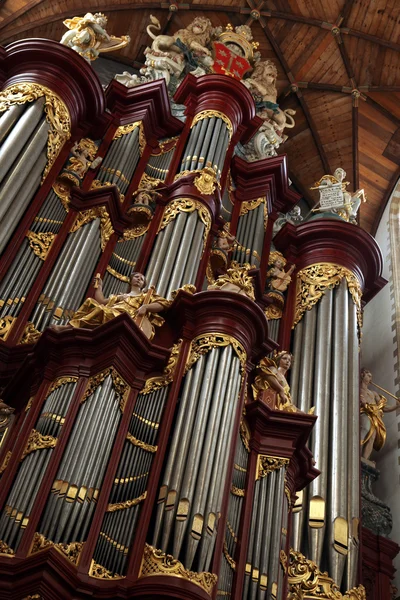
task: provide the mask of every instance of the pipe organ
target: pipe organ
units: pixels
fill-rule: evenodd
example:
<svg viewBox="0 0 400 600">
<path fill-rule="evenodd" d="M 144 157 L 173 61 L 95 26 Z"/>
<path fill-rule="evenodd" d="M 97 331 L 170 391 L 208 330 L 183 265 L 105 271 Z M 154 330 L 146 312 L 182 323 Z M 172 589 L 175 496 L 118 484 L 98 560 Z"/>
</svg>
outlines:
<svg viewBox="0 0 400 600">
<path fill-rule="evenodd" d="M 174 118 L 165 81 L 159 78 L 128 89 L 114 79 L 104 91 L 89 64 L 68 48 L 45 40 L 24 41 L 19 61 L 11 76 L 6 61 L 0 101 L 0 246 L 0 375 L 4 403 L 16 411 L 13 422 L 0 439 L 0 578 L 16 597 L 83 599 L 91 597 L 263 600 L 302 597 L 307 580 L 294 574 L 310 561 L 317 571 L 328 570 L 327 585 L 341 596 L 352 587 L 352 598 L 364 598 L 357 576 L 359 544 L 358 344 L 363 305 L 383 286 L 381 251 L 363 230 L 338 218 L 312 219 L 296 227 L 288 223 L 272 240 L 273 224 L 279 213 L 289 211 L 300 198 L 289 186 L 286 155 L 249 162 L 234 155 L 235 146 L 252 138 L 260 126 L 253 97 L 237 77 L 222 74 L 186 75 L 174 96 L 173 103 L 185 109 L 185 121 Z M 289 391 L 276 384 L 283 354 L 290 359 L 294 354 Z M 275 279 L 285 260 L 292 268 L 285 287 L 278 288 Z M 39 68 L 29 75 L 29 44 L 36 48 Z M 16 43 L 5 49 L 13 62 Z"/>
</svg>

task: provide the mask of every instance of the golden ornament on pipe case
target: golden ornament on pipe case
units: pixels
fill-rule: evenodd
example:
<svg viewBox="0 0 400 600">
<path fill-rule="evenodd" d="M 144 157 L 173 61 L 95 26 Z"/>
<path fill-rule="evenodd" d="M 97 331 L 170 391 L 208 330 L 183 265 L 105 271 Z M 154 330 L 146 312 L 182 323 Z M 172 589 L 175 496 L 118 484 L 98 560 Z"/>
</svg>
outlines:
<svg viewBox="0 0 400 600">
<path fill-rule="evenodd" d="M 89 576 L 98 579 L 108 580 L 115 579 L 122 579 L 123 577 L 117 574 L 114 575 L 112 572 L 101 565 L 92 560 L 89 572 Z"/>
<path fill-rule="evenodd" d="M 84 544 L 83 542 L 74 542 L 67 544 L 59 543 L 55 543 L 48 539 L 43 535 L 37 532 L 36 532 L 34 536 L 31 550 L 29 554 L 34 554 L 40 551 L 45 550 L 49 548 L 54 548 L 64 556 L 72 563 L 77 566 L 79 562 L 80 557 Z"/>
<path fill-rule="evenodd" d="M 29 454 L 34 451 L 49 448 L 54 448 L 56 445 L 58 440 L 54 437 L 49 435 L 43 435 L 36 430 L 32 429 L 21 457 L 21 461 Z"/>
<path fill-rule="evenodd" d="M 171 353 L 166 366 L 163 371 L 162 375 L 153 377 L 148 379 L 145 384 L 143 388 L 140 392 L 142 394 L 148 394 L 169 384 L 173 379 L 178 361 L 181 347 L 182 343 L 182 339 L 179 339 L 177 343 L 174 344 L 172 348 Z"/>
<path fill-rule="evenodd" d="M 41 260 L 45 261 L 50 250 L 53 242 L 56 236 L 54 233 L 47 232 L 37 233 L 30 231 L 28 231 L 26 235 L 29 241 L 29 244 L 35 255 L 39 257 Z"/>
<path fill-rule="evenodd" d="M 289 462 L 288 458 L 264 455 L 259 454 L 257 458 L 256 476 L 255 477 L 256 480 L 263 478 L 272 472 L 276 470 L 280 469 L 284 467 L 286 468 Z"/>
<path fill-rule="evenodd" d="M 228 129 L 229 133 L 229 137 L 231 138 L 233 133 L 233 128 L 231 120 L 223 113 L 219 111 L 213 110 L 205 110 L 196 114 L 191 124 L 191 129 L 200 121 L 204 119 L 218 118 L 224 121 Z"/>
<path fill-rule="evenodd" d="M 88 223 L 98 218 L 100 219 L 101 245 L 103 251 L 111 236 L 114 232 L 108 212 L 104 206 L 98 206 L 91 209 L 79 212 L 69 232 L 73 233 Z"/>
<path fill-rule="evenodd" d="M 120 408 L 122 413 L 125 407 L 126 401 L 130 391 L 130 387 L 118 373 L 114 367 L 110 367 L 91 377 L 88 382 L 86 389 L 81 400 L 82 404 L 86 399 L 93 394 L 97 387 L 111 374 L 114 389 L 120 399 Z"/>
<path fill-rule="evenodd" d="M 165 228 L 171 221 L 175 219 L 180 212 L 192 213 L 196 209 L 199 217 L 205 226 L 203 237 L 203 242 L 205 246 L 208 234 L 211 228 L 211 216 L 207 207 L 200 202 L 191 198 L 183 198 L 174 200 L 167 205 L 164 212 L 159 228 L 158 232 Z"/>
<path fill-rule="evenodd" d="M 208 334 L 202 334 L 194 339 L 191 344 L 191 350 L 188 357 L 185 369 L 185 373 L 192 367 L 195 362 L 199 359 L 201 355 L 204 355 L 214 348 L 223 347 L 231 345 L 236 353 L 243 367 L 245 366 L 247 358 L 246 352 L 241 344 L 234 338 L 225 334 L 219 333 L 210 333 Z"/>
</svg>

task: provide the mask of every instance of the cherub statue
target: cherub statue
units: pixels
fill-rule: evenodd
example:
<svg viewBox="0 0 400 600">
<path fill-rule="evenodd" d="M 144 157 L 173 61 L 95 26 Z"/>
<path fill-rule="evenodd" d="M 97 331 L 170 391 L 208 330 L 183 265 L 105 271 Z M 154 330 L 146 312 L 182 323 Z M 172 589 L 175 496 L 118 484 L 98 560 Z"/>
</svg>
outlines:
<svg viewBox="0 0 400 600">
<path fill-rule="evenodd" d="M 146 206 L 150 206 L 154 201 L 156 197 L 160 197 L 162 195 L 154 189 L 154 185 L 151 181 L 147 181 L 142 183 L 139 189 L 135 193 L 134 191 L 133 197 L 137 196 L 136 197 L 135 204 L 138 204 Z"/>
<path fill-rule="evenodd" d="M 292 354 L 284 350 L 277 353 L 271 358 L 263 358 L 260 362 L 257 368 L 257 374 L 252 388 L 255 400 L 259 396 L 260 392 L 271 390 L 270 395 L 272 394 L 273 398 L 272 406 L 277 409 L 289 412 L 296 412 L 297 408 L 292 404 L 290 394 L 290 388 L 286 378 L 286 375 L 292 364 L 293 358 Z"/>
<path fill-rule="evenodd" d="M 297 225 L 303 221 L 303 216 L 302 218 L 300 206 L 296 205 L 286 214 L 280 213 L 273 226 L 273 237 L 279 232 L 286 223 L 291 223 L 289 224 Z"/>
<path fill-rule="evenodd" d="M 145 277 L 140 273 L 133 271 L 130 277 L 129 292 L 118 295 L 111 295 L 108 299 L 103 295 L 101 276 L 96 275 L 94 284 L 95 288 L 94 298 L 87 298 L 83 304 L 76 312 L 70 321 L 69 326 L 76 328 L 95 328 L 122 314 L 128 314 L 141 329 L 148 339 L 152 339 L 155 333 L 154 326 L 161 326 L 165 321 L 158 313 L 169 307 L 170 302 L 155 293 L 154 288 L 150 288 L 147 292 L 143 291 L 146 285 Z M 63 326 L 53 327 L 58 330 Z"/>
<path fill-rule="evenodd" d="M 72 158 L 71 156 L 67 170 L 72 171 L 81 179 L 82 179 L 91 165 L 98 149 L 96 145 L 91 139 L 84 138 L 79 141 L 77 141 L 71 149 Z"/>
<path fill-rule="evenodd" d="M 295 265 L 292 265 L 287 272 L 283 269 L 286 264 L 286 260 L 280 252 L 274 251 L 270 253 L 269 262 L 272 266 L 267 273 L 267 286 L 269 291 L 277 291 L 282 293 L 286 291 L 291 281 L 291 275 L 295 269 Z"/>
<path fill-rule="evenodd" d="M 71 19 L 67 19 L 63 23 L 69 30 L 61 38 L 60 43 L 69 47 L 81 55 L 89 63 L 97 59 L 100 53 L 103 53 L 118 50 L 126 46 L 130 41 L 129 36 L 116 37 L 108 34 L 106 30 L 107 22 L 107 17 L 101 13 L 88 13 L 83 17 L 75 17 Z"/>
<path fill-rule="evenodd" d="M 219 276 L 217 280 L 208 286 L 208 290 L 216 289 L 228 292 L 234 292 L 248 297 L 253 300 L 255 299 L 253 284 L 253 279 L 249 272 L 253 267 L 247 263 L 243 265 L 238 264 L 236 261 L 232 261 L 231 266 L 225 274 Z"/>
<path fill-rule="evenodd" d="M 215 243 L 215 247 L 224 252 L 227 253 L 233 248 L 233 245 L 236 240 L 235 236 L 230 233 L 228 224 L 225 224 L 223 228 L 218 233 Z"/>
<path fill-rule="evenodd" d="M 368 369 L 362 368 L 361 373 L 360 398 L 361 426 L 361 437 L 362 457 L 369 460 L 373 449 L 379 451 L 383 446 L 386 440 L 386 429 L 383 420 L 383 413 L 393 412 L 400 407 L 400 400 L 395 397 L 396 401 L 395 405 L 388 407 L 386 397 L 374 391 L 369 389 L 368 385 L 377 385 L 372 383 L 372 374 Z"/>
</svg>

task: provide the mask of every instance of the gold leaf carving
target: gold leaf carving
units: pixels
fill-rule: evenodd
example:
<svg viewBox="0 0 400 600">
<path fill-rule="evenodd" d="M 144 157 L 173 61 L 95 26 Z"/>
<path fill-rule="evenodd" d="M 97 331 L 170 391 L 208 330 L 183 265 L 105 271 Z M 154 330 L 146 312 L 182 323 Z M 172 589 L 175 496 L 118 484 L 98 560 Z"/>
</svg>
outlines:
<svg viewBox="0 0 400 600">
<path fill-rule="evenodd" d="M 256 480 L 264 477 L 275 470 L 280 469 L 287 466 L 290 460 L 286 458 L 272 456 L 262 455 L 259 454 L 258 456 L 256 472 Z"/>
<path fill-rule="evenodd" d="M 46 259 L 56 235 L 53 233 L 48 232 L 44 233 L 37 233 L 30 231 L 25 235 L 29 240 L 29 244 L 35 255 L 39 257 L 42 261 L 46 260 Z"/>
<path fill-rule="evenodd" d="M 254 268 L 250 264 L 246 263 L 242 265 L 233 260 L 230 267 L 225 274 L 219 276 L 215 282 L 209 285 L 207 289 L 218 289 L 237 292 L 242 291 L 251 299 L 255 301 L 255 296 L 253 284 L 253 277 L 249 275 L 249 271 Z M 238 288 L 237 290 L 233 289 L 232 286 Z"/>
<path fill-rule="evenodd" d="M 240 208 L 240 216 L 244 215 L 251 211 L 256 209 L 260 204 L 265 203 L 266 198 L 264 197 L 260 197 L 260 198 L 242 202 Z"/>
<path fill-rule="evenodd" d="M 0 474 L 4 472 L 5 471 L 7 467 L 12 454 L 12 453 L 10 449 L 6 454 L 4 458 L 3 462 L 0 468 Z"/>
<path fill-rule="evenodd" d="M 195 115 L 191 125 L 191 129 L 200 121 L 204 119 L 210 119 L 214 117 L 223 120 L 227 126 L 229 132 L 229 136 L 231 139 L 233 132 L 233 127 L 230 119 L 223 113 L 219 111 L 213 110 L 203 110 Z"/>
<path fill-rule="evenodd" d="M 233 570 L 235 571 L 236 569 L 236 564 L 232 557 L 229 554 L 227 545 L 225 541 L 224 540 L 223 549 L 223 553 L 228 563 L 232 569 Z"/>
<path fill-rule="evenodd" d="M 40 434 L 37 430 L 33 429 L 30 434 L 26 445 L 21 457 L 21 461 L 29 454 L 34 451 L 49 448 L 54 448 L 56 445 L 58 440 L 54 437 L 49 435 L 44 435 Z"/>
<path fill-rule="evenodd" d="M 138 127 L 139 127 L 141 122 L 139 121 L 138 121 L 133 123 L 125 125 L 119 126 L 114 134 L 113 139 L 117 139 L 132 132 L 133 131 Z"/>
<path fill-rule="evenodd" d="M 88 210 L 79 212 L 70 230 L 70 234 L 76 231 L 86 224 L 100 217 L 101 241 L 101 248 L 104 249 L 111 236 L 114 232 L 108 212 L 104 206 L 98 206 Z"/>
<path fill-rule="evenodd" d="M 247 424 L 243 417 L 242 416 L 240 423 L 240 436 L 243 444 L 245 448 L 248 453 L 250 452 L 250 447 L 249 443 L 250 439 L 250 432 L 248 428 Z"/>
<path fill-rule="evenodd" d="M 7 555 L 11 556 L 15 554 L 15 551 L 11 548 L 9 547 L 7 543 L 1 540 L 0 541 L 0 555 Z"/>
<path fill-rule="evenodd" d="M 69 205 L 70 201 L 71 189 L 64 181 L 57 179 L 53 185 L 52 188 L 54 192 L 59 198 L 64 208 L 68 212 L 69 210 Z M 75 181 L 74 184 L 75 186 Z"/>
<path fill-rule="evenodd" d="M 144 442 L 136 438 L 131 434 L 128 431 L 127 435 L 127 439 L 134 445 L 141 448 L 146 451 L 153 453 L 157 452 L 157 446 L 151 445 Z"/>
<path fill-rule="evenodd" d="M 107 512 L 114 512 L 120 510 L 122 510 L 135 506 L 141 502 L 146 498 L 147 494 L 146 490 L 142 495 L 134 499 L 125 501 L 119 503 L 109 504 L 107 508 Z"/>
<path fill-rule="evenodd" d="M 32 322 L 27 322 L 27 324 L 25 327 L 23 334 L 19 343 L 22 344 L 32 344 L 37 342 L 37 341 L 40 337 L 42 332 L 41 332 L 37 330 Z"/>
<path fill-rule="evenodd" d="M 47 153 L 47 163 L 43 173 L 42 180 L 43 181 L 53 164 L 66 140 L 70 139 L 71 123 L 69 113 L 63 101 L 50 89 L 42 85 L 35 83 L 28 82 L 15 84 L 0 92 L 0 112 L 4 111 L 16 104 L 22 105 L 28 102 L 33 102 L 41 97 L 45 96 L 44 111 L 46 116 L 46 120 L 50 126 L 48 134 Z"/>
<path fill-rule="evenodd" d="M 61 553 L 71 562 L 75 565 L 78 565 L 80 557 L 83 548 L 84 542 L 73 542 L 68 544 L 56 543 L 56 544 L 50 540 L 49 540 L 42 534 L 36 532 L 33 539 L 33 543 L 32 548 L 30 554 L 34 554 L 42 550 L 53 547 Z"/>
<path fill-rule="evenodd" d="M 164 370 L 162 375 L 150 378 L 146 382 L 143 388 L 140 393 L 143 394 L 148 394 L 169 384 L 173 379 L 178 361 L 181 347 L 182 343 L 182 339 L 179 339 L 177 343 L 172 347 L 171 353 L 166 366 Z"/>
<path fill-rule="evenodd" d="M 193 183 L 200 193 L 207 195 L 211 195 L 215 190 L 217 183 L 216 173 L 214 169 L 210 167 L 206 167 L 200 171 L 198 175 L 194 178 Z"/>
<path fill-rule="evenodd" d="M 113 575 L 111 571 L 92 560 L 89 572 L 89 576 L 94 578 L 106 580 L 115 579 L 120 579 L 124 578 L 117 574 Z"/>
<path fill-rule="evenodd" d="M 201 335 L 194 339 L 191 344 L 191 351 L 186 363 L 185 372 L 187 372 L 200 357 L 200 356 L 208 353 L 211 349 L 231 345 L 238 356 L 243 367 L 244 367 L 247 359 L 246 352 L 241 344 L 234 338 L 225 334 L 219 333 L 210 333 Z"/>
<path fill-rule="evenodd" d="M 109 182 L 110 181 L 103 182 L 97 179 L 94 179 L 92 183 L 90 189 L 96 189 L 106 187 L 110 187 L 114 186 L 118 189 L 117 190 L 119 197 L 119 199 L 121 204 L 124 202 L 125 198 L 124 194 L 122 194 L 117 184 Z"/>
<path fill-rule="evenodd" d="M 346 279 L 349 291 L 356 306 L 357 310 L 357 316 L 359 328 L 362 328 L 362 311 L 361 302 L 362 292 L 360 284 L 357 278 L 351 271 L 344 267 L 331 263 L 317 263 L 299 271 L 297 275 L 296 303 L 293 329 L 303 316 L 306 310 L 311 310 L 313 306 L 317 304 L 324 294 L 327 289 L 332 289 L 339 285 L 342 279 Z"/>
<path fill-rule="evenodd" d="M 74 383 L 78 381 L 78 377 L 74 376 L 63 376 L 58 378 L 51 384 L 51 385 L 47 393 L 46 398 L 54 391 L 63 385 L 65 385 L 69 383 Z"/>
<path fill-rule="evenodd" d="M 341 593 L 339 588 L 332 578 L 330 578 L 327 572 L 321 572 L 316 564 L 312 561 L 306 558 L 299 552 L 290 549 L 289 560 L 287 559 L 286 555 L 282 550 L 280 558 L 283 569 L 287 569 L 288 577 L 289 595 L 294 600 L 301 600 L 305 597 L 310 598 L 317 598 L 333 600 L 366 600 L 365 588 L 361 585 L 352 589 L 344 594 Z"/>
<path fill-rule="evenodd" d="M 17 317 L 13 317 L 13 316 L 8 315 L 6 316 L 1 318 L 0 321 L 0 340 L 1 340 L 5 341 L 7 338 Z"/>
<path fill-rule="evenodd" d="M 243 497 L 244 497 L 245 493 L 245 490 L 240 488 L 235 487 L 237 486 L 232 485 L 231 488 L 231 493 L 236 496 Z"/>
<path fill-rule="evenodd" d="M 106 270 L 113 276 L 118 279 L 125 282 L 129 283 L 130 279 L 128 276 L 124 276 L 108 265 Z"/>
<path fill-rule="evenodd" d="M 95 389 L 105 380 L 108 375 L 111 375 L 115 391 L 120 399 L 120 407 L 122 412 L 123 412 L 128 394 L 130 390 L 129 386 L 113 367 L 110 367 L 90 378 L 85 391 L 81 400 L 81 404 L 90 396 L 94 393 Z"/>
<path fill-rule="evenodd" d="M 164 211 L 163 218 L 160 225 L 159 230 L 160 231 L 166 227 L 172 220 L 176 218 L 179 213 L 180 212 L 192 213 L 196 209 L 199 217 L 205 226 L 203 237 L 203 244 L 205 244 L 208 234 L 211 228 L 211 216 L 207 207 L 199 201 L 189 198 L 184 198 L 180 199 L 174 200 L 168 204 Z"/>
<path fill-rule="evenodd" d="M 207 594 L 211 595 L 213 589 L 218 579 L 216 575 L 208 572 L 201 572 L 199 573 L 187 570 L 180 561 L 158 549 L 157 549 L 145 543 L 144 553 L 139 578 L 158 575 L 181 577 L 202 588 Z"/>
</svg>

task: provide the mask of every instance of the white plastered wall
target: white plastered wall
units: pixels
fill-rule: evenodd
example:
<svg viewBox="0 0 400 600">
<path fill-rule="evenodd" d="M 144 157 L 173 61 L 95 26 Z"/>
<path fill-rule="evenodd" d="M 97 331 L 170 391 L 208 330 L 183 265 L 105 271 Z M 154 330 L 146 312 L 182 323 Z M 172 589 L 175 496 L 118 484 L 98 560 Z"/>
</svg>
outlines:
<svg viewBox="0 0 400 600">
<path fill-rule="evenodd" d="M 393 221 L 393 209 L 397 203 L 400 208 L 400 186 L 397 185 L 383 215 L 375 237 L 381 249 L 384 260 L 383 275 L 389 282 L 365 308 L 362 344 L 361 349 L 361 364 L 372 372 L 374 381 L 399 397 L 400 390 L 398 354 L 398 323 L 400 307 L 398 299 L 400 295 L 400 239 L 393 245 L 393 222 L 390 229 L 390 220 Z M 390 507 L 393 518 L 393 528 L 390 538 L 400 545 L 400 410 L 383 416 L 387 432 L 386 444 L 379 453 L 374 451 L 371 456 L 380 472 L 380 478 L 375 487 L 375 494 Z M 400 555 L 393 561 L 397 570 L 394 583 L 400 590 Z M 394 400 L 388 397 L 388 403 L 393 404 Z M 397 268 L 397 277 L 392 277 Z"/>
</svg>

